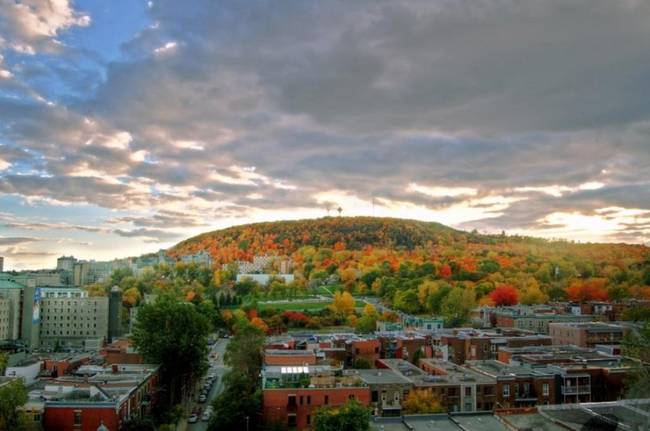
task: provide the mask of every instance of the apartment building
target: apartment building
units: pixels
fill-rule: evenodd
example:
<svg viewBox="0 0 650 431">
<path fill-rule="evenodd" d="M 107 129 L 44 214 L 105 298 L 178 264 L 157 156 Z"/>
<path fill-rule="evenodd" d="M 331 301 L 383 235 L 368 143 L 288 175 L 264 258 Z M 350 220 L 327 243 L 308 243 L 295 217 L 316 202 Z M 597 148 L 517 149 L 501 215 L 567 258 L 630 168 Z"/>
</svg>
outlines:
<svg viewBox="0 0 650 431">
<path fill-rule="evenodd" d="M 0 340 L 9 340 L 11 332 L 11 302 L 8 298 L 4 298 L 0 296 Z"/>
<path fill-rule="evenodd" d="M 375 416 L 393 417 L 400 416 L 402 412 L 402 402 L 412 389 L 413 385 L 411 381 L 400 374 L 388 369 L 372 369 L 370 370 L 355 370 L 354 373 L 369 387 L 370 393 L 370 405 L 374 412 Z"/>
<path fill-rule="evenodd" d="M 514 309 L 504 309 L 496 312 L 496 327 L 508 327 L 532 331 L 539 334 L 549 334 L 549 323 L 590 322 L 594 320 L 599 320 L 600 316 L 569 314 L 560 314 L 552 312 L 547 312 L 541 313 L 532 311 L 524 311 L 516 308 Z"/>
<path fill-rule="evenodd" d="M 264 365 L 287 366 L 300 366 L 315 365 L 317 360 L 315 352 L 312 350 L 298 350 L 276 349 L 266 349 L 264 352 Z"/>
<path fill-rule="evenodd" d="M 375 338 L 369 338 L 367 339 L 356 339 L 346 340 L 345 344 L 346 356 L 346 365 L 352 367 L 360 360 L 366 361 L 371 367 L 374 366 L 376 360 L 380 358 L 380 352 L 381 344 L 379 340 Z"/>
<path fill-rule="evenodd" d="M 41 299 L 40 334 L 40 345 L 54 346 L 58 343 L 65 345 L 97 350 L 101 347 L 108 337 L 108 314 L 109 298 L 105 297 L 45 297 Z"/>
<path fill-rule="evenodd" d="M 262 372 L 263 387 L 263 422 L 268 425 L 277 424 L 299 430 L 309 428 L 313 423 L 314 416 L 318 408 L 342 406 L 350 400 L 356 400 L 367 407 L 370 403 L 370 391 L 368 385 L 355 373 L 348 374 L 342 370 L 325 366 L 293 367 L 281 367 L 269 366 L 264 368 Z"/>
<path fill-rule="evenodd" d="M 499 409 L 508 408 L 517 408 L 554 403 L 557 398 L 557 394 L 555 373 L 543 367 L 537 368 L 531 368 L 506 364 L 493 360 L 485 360 L 481 361 L 467 361 L 465 367 L 481 374 L 495 381 L 495 407 Z"/>
<path fill-rule="evenodd" d="M 450 412 L 462 412 L 491 411 L 495 404 L 495 380 L 473 371 L 448 362 L 431 359 L 420 359 L 421 369 L 410 362 L 400 359 L 382 359 L 378 361 L 378 368 L 387 368 L 409 380 L 413 385 L 413 391 L 428 391 L 439 400 L 443 408 Z"/>
<path fill-rule="evenodd" d="M 535 335 L 528 331 L 517 330 L 513 328 L 504 330 L 500 332 L 469 329 L 465 329 L 457 330 L 453 329 L 442 333 L 437 346 L 446 346 L 442 359 L 447 359 L 457 364 L 462 364 L 466 361 L 471 360 L 481 360 L 496 359 L 499 351 L 502 347 L 525 346 L 550 345 L 552 341 L 551 337 L 544 335 Z"/>
<path fill-rule="evenodd" d="M 67 376 L 49 381 L 39 390 L 34 390 L 29 394 L 45 401 L 43 419 L 43 429 L 54 431 L 61 430 L 95 431 L 101 429 L 118 430 L 129 420 L 143 417 L 149 414 L 156 397 L 158 381 L 158 366 L 144 364 L 137 365 L 116 364 L 108 368 L 91 367 L 86 370 L 84 378 Z"/>
<path fill-rule="evenodd" d="M 563 323 L 549 323 L 549 333 L 553 340 L 553 344 L 560 345 L 575 345 L 581 347 L 593 348 L 597 345 L 616 345 L 620 344 L 627 333 L 628 329 L 618 324 L 599 322 L 567 322 Z"/>
</svg>

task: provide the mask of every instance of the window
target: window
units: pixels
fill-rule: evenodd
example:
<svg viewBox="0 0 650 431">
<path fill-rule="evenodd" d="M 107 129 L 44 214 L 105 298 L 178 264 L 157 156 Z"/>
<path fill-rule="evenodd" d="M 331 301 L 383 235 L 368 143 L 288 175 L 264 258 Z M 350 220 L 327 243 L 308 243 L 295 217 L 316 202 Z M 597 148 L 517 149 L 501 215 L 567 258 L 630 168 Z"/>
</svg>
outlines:
<svg viewBox="0 0 650 431">
<path fill-rule="evenodd" d="M 373 402 L 377 402 L 378 400 L 378 390 L 377 392 L 376 390 L 371 392 L 371 401 Z"/>
<path fill-rule="evenodd" d="M 542 392 L 543 396 L 549 396 L 549 384 L 547 383 L 543 383 L 542 388 Z"/>
<path fill-rule="evenodd" d="M 324 402 L 325 405 L 328 405 L 329 403 L 329 396 L 327 395 L 325 395 Z"/>
<path fill-rule="evenodd" d="M 472 388 L 468 386 L 469 387 L 465 387 L 465 396 L 471 396 L 472 394 Z"/>
<path fill-rule="evenodd" d="M 296 427 L 297 425 L 297 419 L 295 414 L 292 414 L 288 416 L 288 427 Z"/>
<path fill-rule="evenodd" d="M 307 404 L 310 405 L 311 403 L 311 397 L 309 394 L 307 397 Z"/>
<path fill-rule="evenodd" d="M 299 404 L 302 405 L 303 405 L 303 397 L 301 394 Z"/>
<path fill-rule="evenodd" d="M 81 413 L 81 411 L 75 411 L 74 414 L 74 425 L 76 426 L 80 426 L 82 422 Z"/>
<path fill-rule="evenodd" d="M 311 416 L 309 415 L 306 416 L 306 421 L 307 425 L 310 425 L 311 423 Z"/>
<path fill-rule="evenodd" d="M 503 397 L 505 398 L 509 398 L 510 396 L 510 386 L 508 385 L 504 385 L 503 388 Z"/>
<path fill-rule="evenodd" d="M 350 399 L 348 400 L 353 400 L 355 399 L 355 395 L 354 394 L 350 394 L 348 398 Z"/>
</svg>

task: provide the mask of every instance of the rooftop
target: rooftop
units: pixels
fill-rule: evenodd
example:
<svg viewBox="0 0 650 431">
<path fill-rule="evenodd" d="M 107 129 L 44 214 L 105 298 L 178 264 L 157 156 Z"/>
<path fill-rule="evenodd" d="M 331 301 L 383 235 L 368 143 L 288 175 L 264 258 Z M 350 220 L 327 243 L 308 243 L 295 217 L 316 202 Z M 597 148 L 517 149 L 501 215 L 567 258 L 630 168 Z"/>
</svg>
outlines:
<svg viewBox="0 0 650 431">
<path fill-rule="evenodd" d="M 362 380 L 368 385 L 389 384 L 410 384 L 411 382 L 406 378 L 400 374 L 392 370 L 386 369 L 369 369 L 367 370 L 354 370 Z"/>
<path fill-rule="evenodd" d="M 452 414 L 410 415 L 394 418 L 377 418 L 370 423 L 371 430 L 379 431 L 484 431 L 505 431 L 508 429 L 497 418 L 490 414 L 480 413 L 473 414 Z"/>
</svg>

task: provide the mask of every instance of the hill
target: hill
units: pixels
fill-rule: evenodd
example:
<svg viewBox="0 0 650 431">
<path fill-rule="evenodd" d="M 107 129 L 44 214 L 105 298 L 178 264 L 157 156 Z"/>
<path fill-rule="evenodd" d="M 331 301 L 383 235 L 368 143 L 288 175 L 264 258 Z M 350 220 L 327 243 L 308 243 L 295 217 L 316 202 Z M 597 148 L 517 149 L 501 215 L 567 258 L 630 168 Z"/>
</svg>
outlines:
<svg viewBox="0 0 650 431">
<path fill-rule="evenodd" d="M 218 261 L 223 251 L 228 250 L 244 260 L 247 255 L 253 255 L 269 253 L 290 254 L 305 246 L 322 247 L 333 247 L 337 244 L 345 244 L 345 248 L 351 250 L 360 250 L 368 246 L 381 248 L 410 249 L 435 245 L 444 242 L 459 241 L 468 234 L 437 223 L 412 220 L 369 217 L 326 217 L 324 218 L 260 223 L 237 226 L 202 234 L 179 243 L 168 252 L 174 256 L 195 253 L 202 250 L 210 252 Z M 229 257 L 233 257 L 231 253 L 227 253 Z"/>
<path fill-rule="evenodd" d="M 205 251 L 211 254 L 216 264 L 217 274 L 223 264 L 239 260 L 250 260 L 259 255 L 274 255 L 290 257 L 300 289 L 334 281 L 341 287 L 356 293 L 374 293 L 406 311 L 436 311 L 436 292 L 453 288 L 473 290 L 471 297 L 486 303 L 500 300 L 498 295 L 488 296 L 496 288 L 504 285 L 517 291 L 517 300 L 526 303 L 537 303 L 566 298 L 577 300 L 599 299 L 650 298 L 650 249 L 642 245 L 578 243 L 517 236 L 487 235 L 457 230 L 437 223 L 398 219 L 366 217 L 328 217 L 317 219 L 251 224 L 210 232 L 185 240 L 168 251 L 174 257 Z M 233 275 L 222 275 L 218 279 L 226 280 Z"/>
</svg>

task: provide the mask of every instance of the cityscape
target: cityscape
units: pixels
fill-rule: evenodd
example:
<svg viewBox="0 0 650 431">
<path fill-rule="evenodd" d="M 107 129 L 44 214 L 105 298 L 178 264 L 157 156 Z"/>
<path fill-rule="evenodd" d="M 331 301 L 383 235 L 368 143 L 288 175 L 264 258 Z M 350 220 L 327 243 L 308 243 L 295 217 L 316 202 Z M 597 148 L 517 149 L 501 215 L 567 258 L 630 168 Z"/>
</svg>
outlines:
<svg viewBox="0 0 650 431">
<path fill-rule="evenodd" d="M 0 431 L 650 431 L 650 86 L 650 0 L 187 0 L 0 0 Z"/>
</svg>

